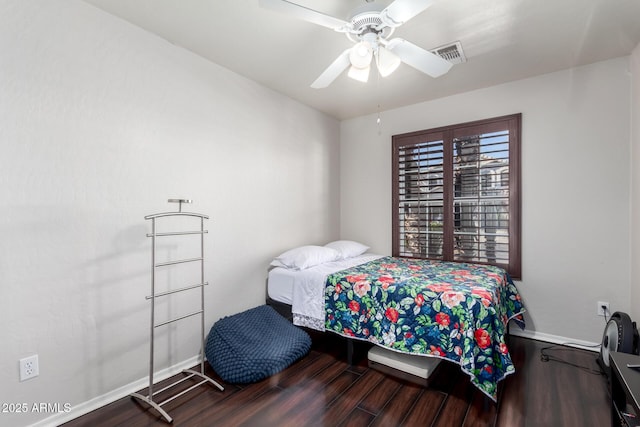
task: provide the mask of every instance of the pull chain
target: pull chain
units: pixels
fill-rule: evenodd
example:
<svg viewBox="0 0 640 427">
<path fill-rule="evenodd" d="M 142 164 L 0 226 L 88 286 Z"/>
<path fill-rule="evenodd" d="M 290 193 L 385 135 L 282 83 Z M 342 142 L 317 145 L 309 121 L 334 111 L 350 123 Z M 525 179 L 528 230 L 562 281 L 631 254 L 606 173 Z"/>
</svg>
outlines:
<svg viewBox="0 0 640 427">
<path fill-rule="evenodd" d="M 378 102 L 377 107 L 377 117 L 376 122 L 378 130 L 378 134 L 380 137 L 381 133 L 381 117 L 380 106 L 380 102 Z M 380 73 L 376 66 L 377 74 L 376 78 L 377 94 L 377 95 L 380 100 Z"/>
</svg>

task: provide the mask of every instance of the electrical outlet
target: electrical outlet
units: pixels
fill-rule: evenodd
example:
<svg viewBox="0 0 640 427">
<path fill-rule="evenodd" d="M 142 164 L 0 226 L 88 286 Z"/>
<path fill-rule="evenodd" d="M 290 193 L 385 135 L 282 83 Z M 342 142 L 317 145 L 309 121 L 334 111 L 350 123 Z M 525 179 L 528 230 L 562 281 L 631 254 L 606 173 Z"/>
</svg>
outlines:
<svg viewBox="0 0 640 427">
<path fill-rule="evenodd" d="M 24 381 L 31 378 L 38 376 L 39 372 L 38 356 L 37 354 L 26 358 L 20 359 L 19 363 L 20 367 L 20 381 Z"/>
<path fill-rule="evenodd" d="M 598 301 L 597 304 L 597 315 L 600 316 L 610 315 L 611 314 L 609 310 L 609 302 Z M 603 309 L 603 306 L 607 308 L 605 313 L 605 309 Z"/>
</svg>

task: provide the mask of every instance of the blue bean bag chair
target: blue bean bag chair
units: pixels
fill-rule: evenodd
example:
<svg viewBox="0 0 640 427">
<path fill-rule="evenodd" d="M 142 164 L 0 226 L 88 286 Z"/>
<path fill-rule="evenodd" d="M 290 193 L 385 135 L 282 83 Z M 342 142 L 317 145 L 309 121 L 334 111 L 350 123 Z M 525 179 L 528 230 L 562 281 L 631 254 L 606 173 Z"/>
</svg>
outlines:
<svg viewBox="0 0 640 427">
<path fill-rule="evenodd" d="M 239 384 L 256 382 L 268 377 L 286 368 L 294 362 L 308 353 L 311 345 L 311 339 L 306 332 L 292 324 L 279 314 L 271 306 L 263 305 L 232 316 L 225 317 L 217 321 L 210 330 L 207 340 L 205 351 L 208 362 L 224 382 Z"/>
</svg>

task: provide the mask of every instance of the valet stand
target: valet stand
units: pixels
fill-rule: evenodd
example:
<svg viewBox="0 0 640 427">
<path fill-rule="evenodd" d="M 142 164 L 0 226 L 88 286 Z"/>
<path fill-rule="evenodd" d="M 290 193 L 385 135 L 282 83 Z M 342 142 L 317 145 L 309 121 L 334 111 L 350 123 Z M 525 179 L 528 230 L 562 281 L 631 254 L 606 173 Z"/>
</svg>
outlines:
<svg viewBox="0 0 640 427">
<path fill-rule="evenodd" d="M 145 216 L 145 220 L 151 220 L 151 233 L 146 235 L 151 238 L 152 244 L 151 294 L 145 298 L 151 302 L 149 384 L 147 396 L 139 393 L 133 393 L 129 395 L 149 405 L 162 415 L 167 422 L 172 423 L 174 419 L 161 407 L 164 405 L 204 384 L 208 383 L 223 391 L 223 387 L 205 374 L 204 360 L 205 338 L 204 319 L 205 315 L 204 296 L 204 286 L 209 285 L 204 280 L 204 234 L 209 232 L 204 227 L 204 220 L 209 220 L 208 216 L 198 213 L 182 212 L 182 204 L 193 202 L 187 199 L 169 199 L 168 202 L 180 204 L 178 212 L 159 213 Z M 200 316 L 200 337 L 201 335 L 200 367 L 199 371 L 188 369 L 182 371 L 186 376 L 159 390 L 154 391 L 154 337 L 155 329 L 193 316 Z M 156 323 L 155 316 L 155 298 L 164 298 L 176 293 L 200 288 L 200 309 L 194 312 L 177 317 L 167 321 Z M 200 257 L 156 263 L 157 248 L 156 239 L 168 236 L 195 235 L 200 235 Z M 200 283 L 188 285 L 177 289 L 156 293 L 156 270 L 183 263 L 199 263 L 200 269 Z M 157 232 L 155 223 L 162 218 L 189 217 L 199 218 L 200 230 L 187 231 Z M 173 395 L 160 402 L 154 401 L 155 396 L 193 377 L 198 382 L 190 387 Z"/>
</svg>

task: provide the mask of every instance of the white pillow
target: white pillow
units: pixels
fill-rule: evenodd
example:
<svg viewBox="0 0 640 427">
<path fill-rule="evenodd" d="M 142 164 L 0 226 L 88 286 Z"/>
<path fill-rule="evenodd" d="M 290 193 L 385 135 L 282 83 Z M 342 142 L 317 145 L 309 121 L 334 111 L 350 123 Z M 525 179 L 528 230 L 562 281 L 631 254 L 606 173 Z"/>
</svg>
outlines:
<svg viewBox="0 0 640 427">
<path fill-rule="evenodd" d="M 369 247 L 363 244 L 354 241 L 346 240 L 340 240 L 327 243 L 325 247 L 334 249 L 340 253 L 341 257 L 340 259 L 345 259 L 357 256 L 362 254 L 367 251 Z"/>
<path fill-rule="evenodd" d="M 337 250 L 327 247 L 309 245 L 295 248 L 285 252 L 275 258 L 271 265 L 276 266 L 280 266 L 292 270 L 303 270 L 323 263 L 335 261 L 341 259 L 341 254 Z"/>
</svg>

